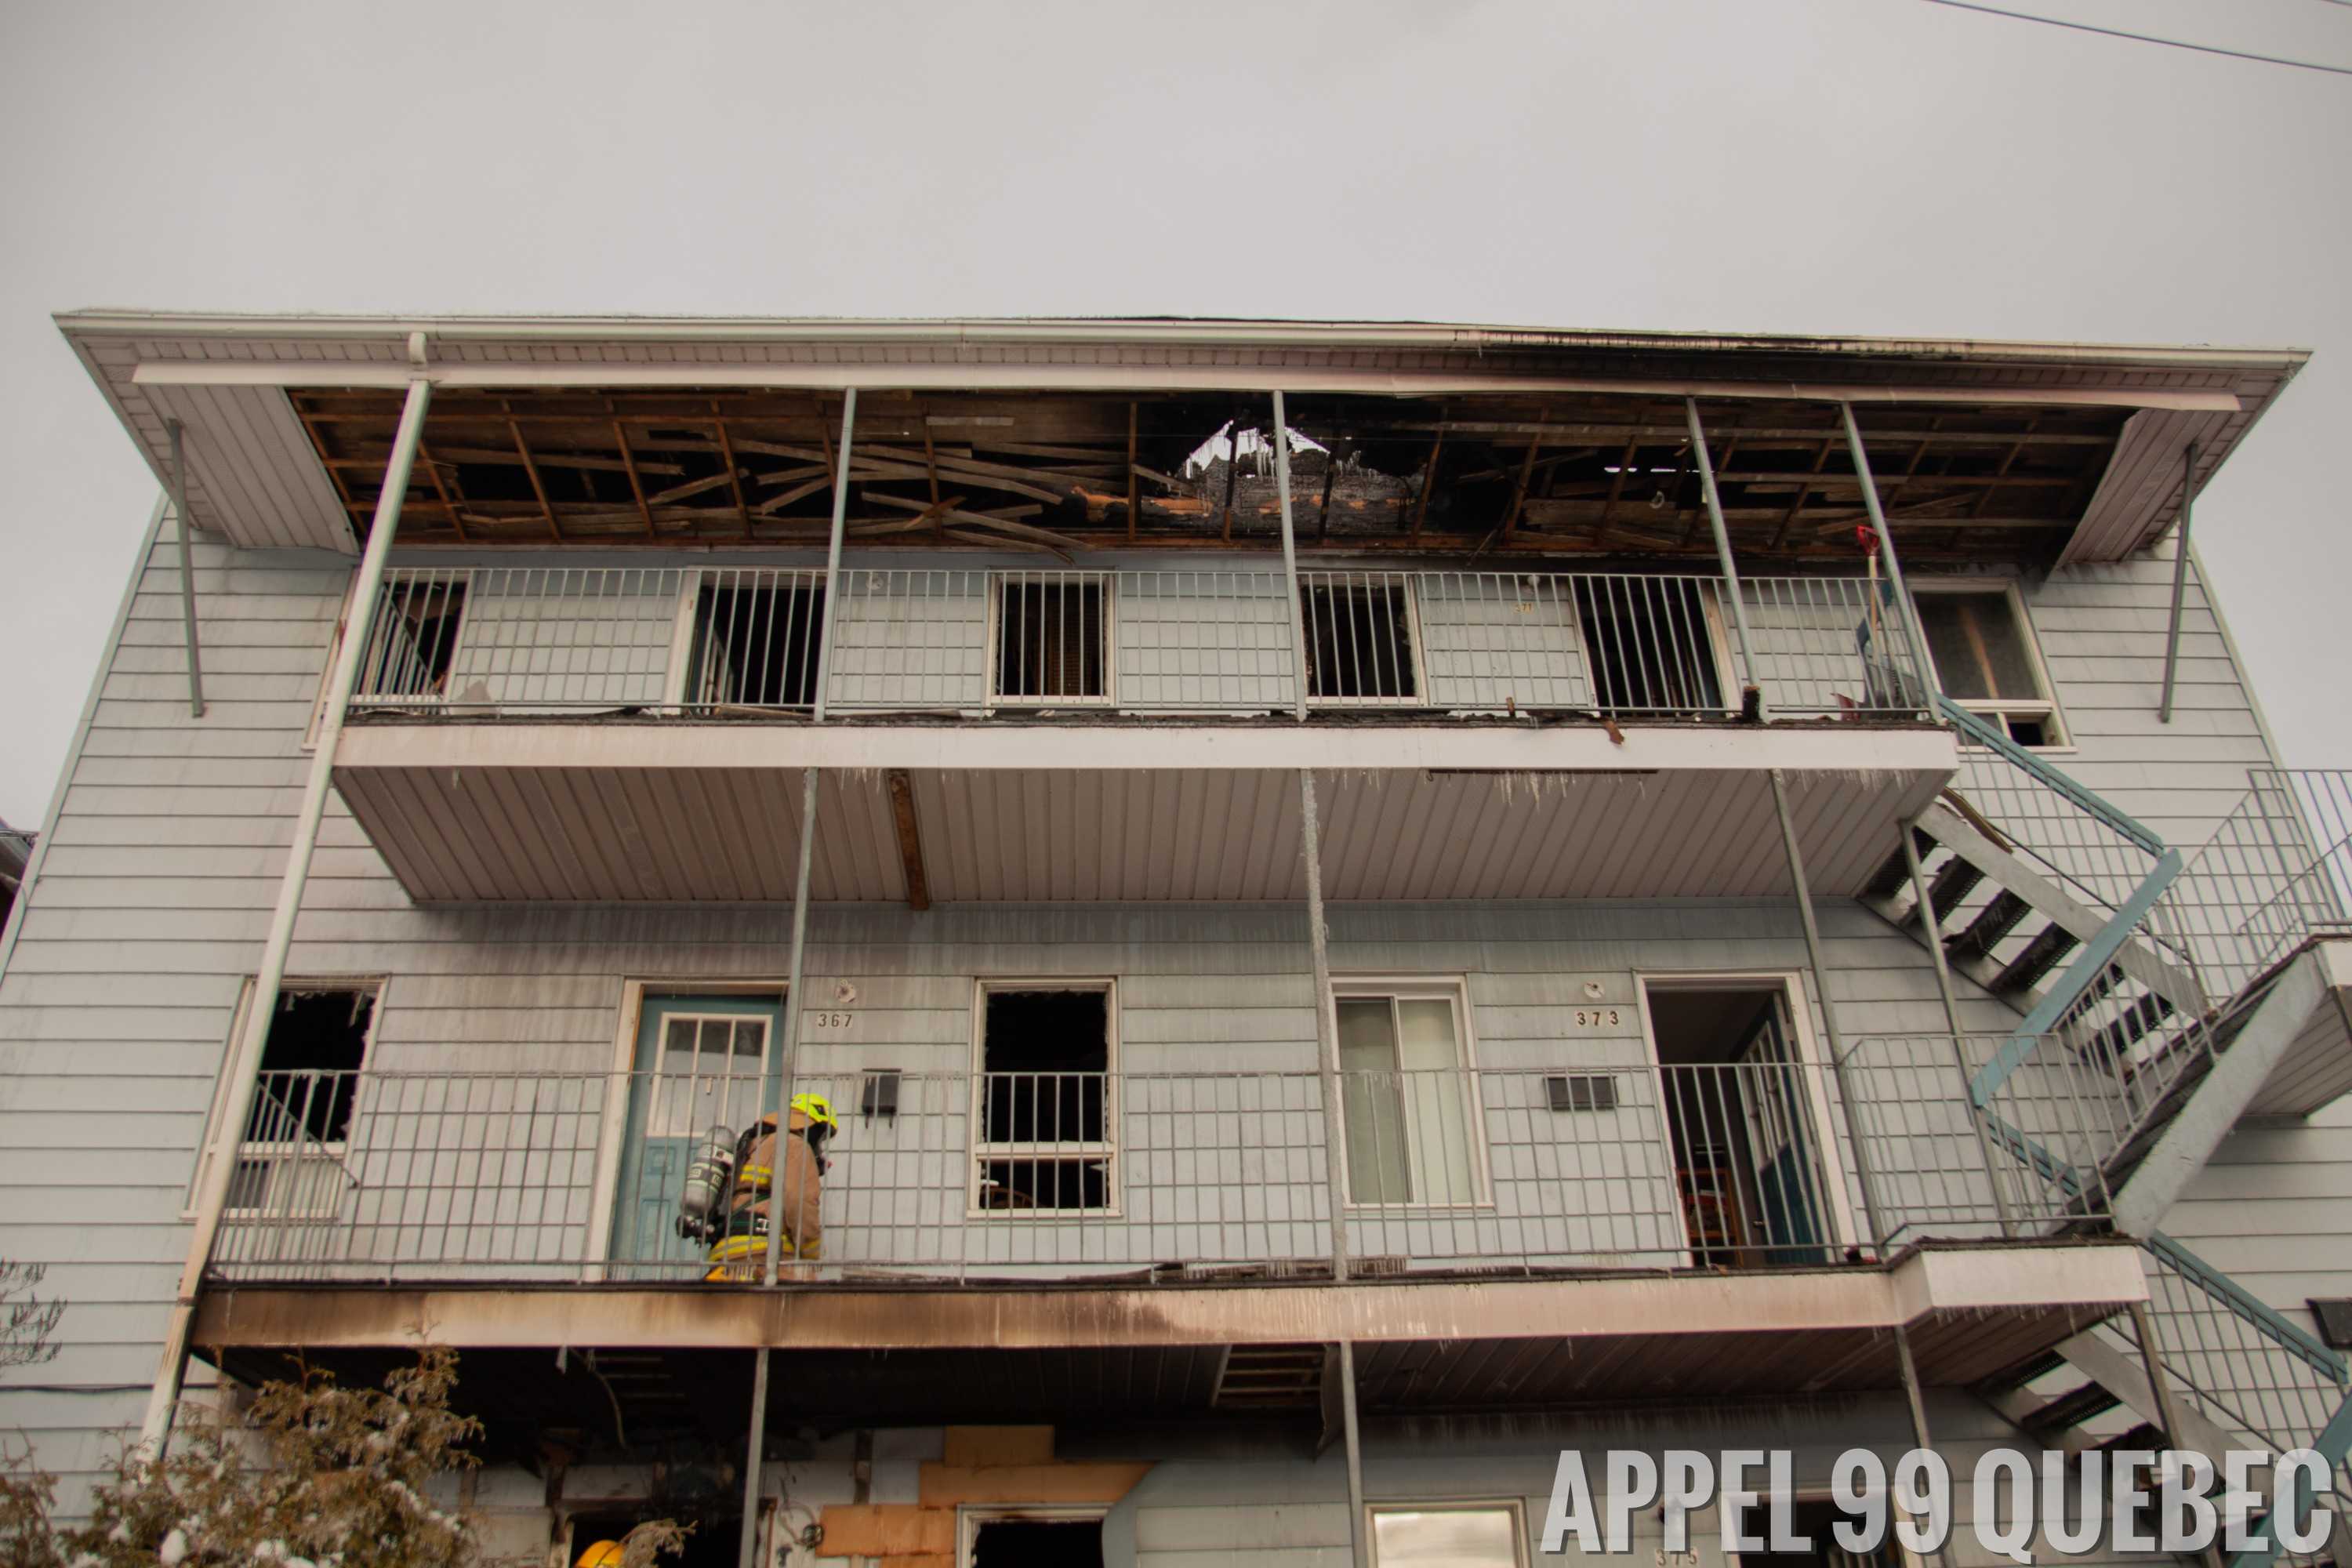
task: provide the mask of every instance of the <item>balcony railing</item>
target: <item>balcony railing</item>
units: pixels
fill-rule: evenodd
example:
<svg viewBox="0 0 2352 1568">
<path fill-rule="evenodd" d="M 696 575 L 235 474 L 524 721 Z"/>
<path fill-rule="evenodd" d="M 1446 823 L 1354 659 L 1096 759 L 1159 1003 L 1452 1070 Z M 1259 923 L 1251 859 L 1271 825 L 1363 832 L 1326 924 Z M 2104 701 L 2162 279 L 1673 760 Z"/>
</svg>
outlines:
<svg viewBox="0 0 2352 1568">
<path fill-rule="evenodd" d="M 2180 879 L 2183 935 L 2217 994 L 2233 994 L 2267 971 L 2310 935 L 2352 933 L 2352 770 L 2263 770 L 2252 773 L 2251 788 L 2189 861 Z"/>
<path fill-rule="evenodd" d="M 823 665 L 828 711 L 1258 713 L 1293 711 L 1303 681 L 1309 709 L 1458 712 L 1570 711 L 1659 718 L 1737 712 L 1744 669 L 1774 715 L 1917 715 L 1928 705 L 1919 661 L 1889 596 L 1866 578 L 1813 576 L 1744 577 L 1736 589 L 1754 646 L 1742 649 L 1725 581 L 1713 576 L 1451 571 L 1303 571 L 1295 615 L 1281 572 L 1215 567 L 1103 570 L 855 569 L 839 573 L 780 568 L 519 566 L 396 569 L 385 579 L 352 700 L 362 710 L 520 714 L 613 710 L 730 716 L 793 714 L 814 709 Z"/>
<path fill-rule="evenodd" d="M 1339 1160 L 1327 1153 L 1322 1077 L 1297 1071 L 1111 1074 L 799 1073 L 793 1089 L 824 1095 L 841 1118 L 821 1192 L 822 1247 L 804 1260 L 782 1248 L 793 1283 L 1024 1278 L 1149 1282 L 1328 1275 L 1336 1204 L 1354 1274 L 1385 1279 L 1435 1271 L 1830 1266 L 1930 1236 L 2039 1235 L 2098 1212 L 2097 1194 L 2036 1175 L 1991 1146 L 1966 1101 L 1966 1043 L 1926 1037 L 1862 1042 L 1839 1064 L 1764 1062 L 1360 1072 L 1341 1075 Z M 268 1074 L 211 1267 L 222 1280 L 693 1281 L 709 1271 L 704 1246 L 679 1238 L 673 1225 L 687 1166 L 711 1127 L 749 1124 L 759 1083 L 640 1073 L 368 1072 Z M 2079 1090 L 2044 1080 L 2016 1085 L 1994 1112 L 2060 1161 L 2092 1158 L 2099 1131 Z"/>
</svg>

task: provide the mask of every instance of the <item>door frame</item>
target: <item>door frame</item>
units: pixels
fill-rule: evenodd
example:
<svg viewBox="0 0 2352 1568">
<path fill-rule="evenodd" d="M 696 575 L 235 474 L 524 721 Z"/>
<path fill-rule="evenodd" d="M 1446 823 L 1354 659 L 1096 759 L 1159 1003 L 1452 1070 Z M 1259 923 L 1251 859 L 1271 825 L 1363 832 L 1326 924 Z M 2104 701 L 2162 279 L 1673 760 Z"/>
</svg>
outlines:
<svg viewBox="0 0 2352 1568">
<path fill-rule="evenodd" d="M 781 1009 L 792 1005 L 784 979 L 624 979 L 613 1053 L 610 1059 L 596 1160 L 587 1255 L 583 1260 L 585 1279 L 602 1280 L 606 1264 L 626 1129 L 629 1084 L 647 1000 L 673 996 L 774 996 Z M 789 1016 L 780 1020 L 780 1027 L 789 1026 Z"/>
<path fill-rule="evenodd" d="M 1826 1082 L 1831 1066 L 1817 1042 L 1803 970 L 1735 970 L 1731 971 L 1636 971 L 1633 975 L 1642 1035 L 1659 1121 L 1658 1135 L 1667 1157 L 1668 1184 L 1672 1187 L 1675 1153 L 1662 1062 L 1648 999 L 1654 991 L 1780 990 L 1790 1015 L 1792 1050 L 1807 1069 L 1802 1074 L 1808 1111 L 1820 1132 L 1819 1152 L 1832 1235 L 1823 1240 L 1824 1250 L 1837 1256 L 1858 1245 L 1859 1232 L 1853 1215 L 1843 1148 L 1844 1125 L 1834 1118 Z M 1695 1267 L 1686 1226 L 1681 1247 L 1684 1267 Z"/>
</svg>

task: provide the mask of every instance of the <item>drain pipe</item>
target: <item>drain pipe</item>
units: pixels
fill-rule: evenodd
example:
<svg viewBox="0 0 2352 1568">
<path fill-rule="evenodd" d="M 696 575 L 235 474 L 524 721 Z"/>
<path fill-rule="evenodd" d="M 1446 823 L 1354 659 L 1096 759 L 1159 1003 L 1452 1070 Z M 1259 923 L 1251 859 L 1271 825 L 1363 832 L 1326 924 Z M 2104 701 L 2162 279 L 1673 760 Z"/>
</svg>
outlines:
<svg viewBox="0 0 2352 1568">
<path fill-rule="evenodd" d="M 2181 490 L 2179 524 L 2175 541 L 2176 555 L 2158 720 L 2168 724 L 2172 715 L 2179 649 L 2185 603 L 2187 578 L 2190 564 L 2191 489 L 2198 448 L 2193 441 L 2185 447 Z"/>
<path fill-rule="evenodd" d="M 195 1202 L 197 1218 L 142 1430 L 142 1442 L 151 1455 L 161 1455 L 179 1397 L 197 1296 L 215 1241 L 243 1134 L 257 1093 L 259 1063 L 279 999 L 294 929 L 329 794 L 337 744 L 373 622 L 378 595 L 431 399 L 431 383 L 419 376 L 409 386 L 364 552 L 354 583 L 348 626 L 338 652 L 277 904 L 240 1034 L 226 1071 L 226 1094 Z"/>
<path fill-rule="evenodd" d="M 1280 514 L 1280 533 L 1294 666 L 1295 717 L 1302 722 L 1307 718 L 1308 676 L 1296 551 L 1285 395 L 1279 389 L 1273 394 L 1276 463 Z M 1238 464 L 1238 437 L 1230 461 Z M 1313 868 L 1315 850 L 1309 847 L 1309 866 Z M 1310 870 L 1310 885 L 1318 874 Z"/>
<path fill-rule="evenodd" d="M 205 713 L 190 534 L 192 525 L 187 498 L 184 424 L 176 418 L 168 420 L 172 489 L 188 668 L 190 716 L 202 719 Z"/>
<path fill-rule="evenodd" d="M 1685 398 L 1688 429 L 1693 451 L 1701 474 L 1704 500 L 1717 549 L 1726 595 L 1729 600 L 1739 639 L 1738 673 L 1743 692 L 1756 692 L 1758 717 L 1769 718 L 1754 667 L 1754 645 L 1709 454 L 1696 397 Z"/>
<path fill-rule="evenodd" d="M 834 492 L 824 584 L 825 599 L 822 633 L 819 644 L 813 719 L 822 723 L 827 716 L 829 676 L 832 666 L 838 603 L 837 588 L 845 525 L 846 493 L 849 480 L 857 393 L 853 385 L 845 394 Z"/>
<path fill-rule="evenodd" d="M 1810 970 L 1822 1020 L 1824 1043 L 1854 1154 L 1855 1169 L 1874 1252 L 1883 1247 L 1885 1237 L 1866 1144 L 1856 1124 L 1856 1100 L 1846 1079 L 1843 1051 L 1832 999 L 1828 996 L 1818 925 L 1787 795 L 1782 769 L 1772 768 L 1768 774 L 1794 890 Z"/>
</svg>

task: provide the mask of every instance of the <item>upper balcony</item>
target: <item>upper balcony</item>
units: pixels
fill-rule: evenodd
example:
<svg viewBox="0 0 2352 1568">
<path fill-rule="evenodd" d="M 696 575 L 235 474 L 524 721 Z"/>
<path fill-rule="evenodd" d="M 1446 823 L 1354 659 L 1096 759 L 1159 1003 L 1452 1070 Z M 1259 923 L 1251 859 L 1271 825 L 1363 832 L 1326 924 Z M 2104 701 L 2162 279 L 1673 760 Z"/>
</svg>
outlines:
<svg viewBox="0 0 2352 1568">
<path fill-rule="evenodd" d="M 1301 571 L 1294 613 L 1286 574 L 1238 556 L 1228 563 L 1078 570 L 950 565 L 845 569 L 830 588 L 822 567 L 517 564 L 394 568 L 381 593 L 336 763 L 336 784 L 410 892 L 423 901 L 786 899 L 796 857 L 802 768 L 824 767 L 815 896 L 837 900 L 1251 899 L 1297 897 L 1298 806 L 1292 770 L 1323 774 L 1327 892 L 1336 898 L 1743 896 L 1787 889 L 1767 772 L 1778 768 L 1799 795 L 1798 830 L 1817 889 L 1856 891 L 1907 816 L 1949 779 L 1957 748 L 1926 720 L 1927 680 L 1891 594 L 1866 576 L 1364 569 Z"/>
</svg>

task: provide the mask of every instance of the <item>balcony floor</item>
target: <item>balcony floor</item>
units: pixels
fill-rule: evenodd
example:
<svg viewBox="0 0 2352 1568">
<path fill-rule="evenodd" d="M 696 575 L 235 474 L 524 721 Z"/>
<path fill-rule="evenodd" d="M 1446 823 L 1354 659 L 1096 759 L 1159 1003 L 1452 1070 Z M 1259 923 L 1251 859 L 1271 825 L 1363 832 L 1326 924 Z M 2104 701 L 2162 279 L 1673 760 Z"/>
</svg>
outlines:
<svg viewBox="0 0 2352 1568">
<path fill-rule="evenodd" d="M 915 866 L 932 901 L 1241 901 L 1303 897 L 1295 769 L 1318 773 L 1326 896 L 1337 900 L 1731 898 L 1785 894 L 1790 889 L 1766 772 L 1784 771 L 1813 890 L 1822 897 L 1855 893 L 1885 859 L 1897 829 L 1950 779 L 1958 753 L 1950 733 L 1927 726 L 1843 723 L 1622 725 L 1518 721 L 1119 721 L 768 724 L 661 721 L 369 721 L 345 731 L 336 758 L 336 786 L 405 889 L 418 902 L 777 902 L 790 900 L 798 851 L 802 769 L 825 768 L 812 895 L 823 901 L 905 901 Z"/>
</svg>

